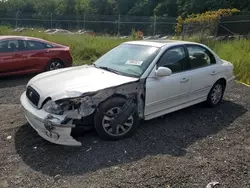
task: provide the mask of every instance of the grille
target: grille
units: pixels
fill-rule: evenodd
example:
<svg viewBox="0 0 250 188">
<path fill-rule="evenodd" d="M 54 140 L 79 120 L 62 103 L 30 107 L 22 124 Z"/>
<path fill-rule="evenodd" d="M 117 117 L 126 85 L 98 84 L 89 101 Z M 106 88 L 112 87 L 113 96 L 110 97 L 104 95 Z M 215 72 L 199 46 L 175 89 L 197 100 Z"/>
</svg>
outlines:
<svg viewBox="0 0 250 188">
<path fill-rule="evenodd" d="M 31 87 L 29 85 L 26 91 L 26 95 L 29 100 L 36 106 L 38 106 L 39 101 L 40 99 L 40 95 Z"/>
</svg>

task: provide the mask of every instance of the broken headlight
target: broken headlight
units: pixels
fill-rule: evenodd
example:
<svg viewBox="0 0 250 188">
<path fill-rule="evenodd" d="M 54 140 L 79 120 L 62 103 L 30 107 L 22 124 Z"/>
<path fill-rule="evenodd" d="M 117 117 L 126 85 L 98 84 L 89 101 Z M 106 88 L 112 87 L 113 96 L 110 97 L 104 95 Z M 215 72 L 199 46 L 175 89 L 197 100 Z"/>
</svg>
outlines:
<svg viewBox="0 0 250 188">
<path fill-rule="evenodd" d="M 49 113 L 58 115 L 62 115 L 64 111 L 69 109 L 71 105 L 70 103 L 72 103 L 68 100 L 55 101 L 57 102 L 50 100 L 47 102 L 46 102 L 43 108 L 45 111 Z"/>
<path fill-rule="evenodd" d="M 53 101 L 51 100 L 46 103 L 43 108 L 46 112 L 57 115 L 62 115 L 67 111 L 77 111 L 79 115 L 84 116 L 90 115 L 95 110 L 94 105 L 92 98 L 93 97 L 87 96 L 80 98 L 82 97 L 71 99 L 66 99 L 57 101 Z"/>
</svg>

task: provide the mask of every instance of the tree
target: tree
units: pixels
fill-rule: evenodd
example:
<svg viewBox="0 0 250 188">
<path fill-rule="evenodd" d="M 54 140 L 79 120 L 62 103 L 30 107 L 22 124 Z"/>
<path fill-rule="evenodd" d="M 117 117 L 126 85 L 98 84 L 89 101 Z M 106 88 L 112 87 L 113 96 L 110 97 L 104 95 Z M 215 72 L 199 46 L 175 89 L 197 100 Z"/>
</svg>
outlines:
<svg viewBox="0 0 250 188">
<path fill-rule="evenodd" d="M 157 4 L 154 2 L 156 2 L 158 1 L 153 2 L 155 1 L 149 0 L 137 0 L 134 6 L 130 9 L 128 13 L 129 15 L 140 16 L 151 16 L 155 13 L 153 11 Z"/>
<path fill-rule="evenodd" d="M 178 7 L 177 0 L 162 0 L 162 1 L 158 3 L 158 4 L 154 10 L 154 14 L 157 16 L 162 16 L 177 17 L 178 15 Z"/>
<path fill-rule="evenodd" d="M 93 12 L 93 10 L 90 4 L 89 0 L 78 0 L 77 2 L 76 0 L 75 9 L 77 14 L 80 15 L 85 13 L 89 13 Z"/>
<path fill-rule="evenodd" d="M 115 12 L 118 14 L 125 15 L 135 6 L 136 2 L 135 0 L 116 0 L 116 7 Z"/>
<path fill-rule="evenodd" d="M 116 5 L 115 1 L 111 0 L 89 0 L 89 3 L 92 8 L 93 12 L 92 12 L 93 14 L 106 15 L 113 15 L 114 13 L 114 12 Z"/>
<path fill-rule="evenodd" d="M 168 16 L 170 17 L 185 16 L 189 14 L 202 13 L 206 11 L 212 10 L 216 10 L 224 8 L 235 8 L 240 9 L 242 14 L 250 14 L 250 1 L 248 0 L 177 0 L 42 0 L 0 0 L 0 17 L 14 17 L 19 10 L 21 16 L 30 16 L 42 18 L 43 17 L 47 17 L 52 14 L 58 17 L 63 18 L 67 18 L 70 16 L 73 18 L 79 17 L 79 15 L 87 14 L 108 15 L 115 15 L 119 14 L 123 15 L 144 16 Z"/>
</svg>

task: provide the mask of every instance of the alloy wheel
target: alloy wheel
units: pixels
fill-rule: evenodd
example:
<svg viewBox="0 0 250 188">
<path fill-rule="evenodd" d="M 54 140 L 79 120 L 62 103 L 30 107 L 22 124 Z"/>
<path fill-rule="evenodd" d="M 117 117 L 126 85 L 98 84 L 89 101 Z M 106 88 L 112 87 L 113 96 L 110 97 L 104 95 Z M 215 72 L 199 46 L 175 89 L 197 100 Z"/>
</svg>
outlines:
<svg viewBox="0 0 250 188">
<path fill-rule="evenodd" d="M 213 88 L 211 96 L 211 101 L 213 104 L 217 104 L 221 99 L 223 93 L 223 89 L 221 84 L 218 84 Z"/>
<path fill-rule="evenodd" d="M 60 62 L 54 61 L 50 64 L 49 70 L 56 70 L 62 68 L 62 64 Z"/>
<path fill-rule="evenodd" d="M 118 125 L 114 134 L 112 131 L 112 126 L 110 124 L 111 122 L 114 118 L 109 117 L 105 115 L 104 116 L 102 121 L 102 125 L 106 133 L 112 136 L 121 136 L 125 134 L 132 128 L 134 121 L 132 114 L 128 119 L 124 125 Z M 119 107 L 114 107 L 107 111 L 107 114 L 110 116 L 114 116 L 119 113 L 119 111 L 122 109 Z"/>
</svg>

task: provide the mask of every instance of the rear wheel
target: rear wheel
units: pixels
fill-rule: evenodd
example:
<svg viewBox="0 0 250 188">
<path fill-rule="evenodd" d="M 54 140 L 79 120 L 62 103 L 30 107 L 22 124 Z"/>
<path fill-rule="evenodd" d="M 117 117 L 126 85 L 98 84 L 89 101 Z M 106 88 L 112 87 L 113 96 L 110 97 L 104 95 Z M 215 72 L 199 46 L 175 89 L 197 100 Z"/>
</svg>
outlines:
<svg viewBox="0 0 250 188">
<path fill-rule="evenodd" d="M 49 62 L 47 67 L 46 70 L 49 71 L 60 69 L 64 67 L 64 65 L 61 61 L 57 59 L 54 59 Z"/>
<path fill-rule="evenodd" d="M 221 81 L 217 81 L 219 82 L 216 82 L 210 91 L 208 95 L 207 102 L 207 104 L 211 107 L 216 107 L 221 101 L 224 95 L 225 88 L 225 84 Z"/>
</svg>

